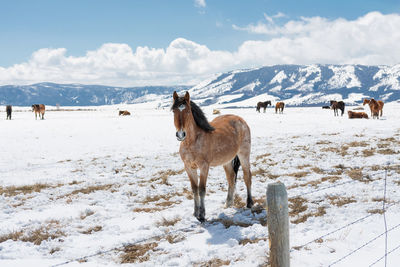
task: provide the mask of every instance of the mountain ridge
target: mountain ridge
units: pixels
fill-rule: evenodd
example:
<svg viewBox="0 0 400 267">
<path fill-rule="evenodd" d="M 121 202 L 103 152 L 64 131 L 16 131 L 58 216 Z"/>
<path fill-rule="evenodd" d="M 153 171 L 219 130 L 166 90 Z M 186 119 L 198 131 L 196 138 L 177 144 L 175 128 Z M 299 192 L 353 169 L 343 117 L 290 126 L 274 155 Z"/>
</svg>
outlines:
<svg viewBox="0 0 400 267">
<path fill-rule="evenodd" d="M 237 107 L 248 107 L 255 106 L 258 101 L 283 101 L 290 106 L 316 106 L 325 104 L 331 100 L 342 100 L 348 104 L 360 104 L 363 98 L 373 98 L 389 102 L 400 101 L 400 64 L 392 66 L 340 65 L 318 64 L 310 65 L 278 65 L 247 69 L 237 70 L 216 74 L 194 86 L 159 86 L 119 87 L 99 85 L 40 83 L 29 85 L 8 85 L 0 86 L 0 105 L 8 104 L 24 106 L 28 106 L 34 103 L 43 103 L 48 105 L 83 106 L 144 103 L 157 100 L 161 106 L 170 105 L 171 97 L 174 90 L 180 92 L 188 90 L 195 101 L 204 106 Z"/>
</svg>

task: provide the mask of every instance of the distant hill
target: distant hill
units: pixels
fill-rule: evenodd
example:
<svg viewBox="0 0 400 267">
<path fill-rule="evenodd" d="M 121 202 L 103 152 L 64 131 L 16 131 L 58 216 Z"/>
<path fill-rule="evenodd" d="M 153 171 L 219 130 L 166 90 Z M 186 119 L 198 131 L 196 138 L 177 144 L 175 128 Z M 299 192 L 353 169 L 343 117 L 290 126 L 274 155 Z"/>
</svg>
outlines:
<svg viewBox="0 0 400 267">
<path fill-rule="evenodd" d="M 48 105 L 77 106 L 142 103 L 156 100 L 162 106 L 170 105 L 172 92 L 175 90 L 179 92 L 189 90 L 193 99 L 204 106 L 212 105 L 222 107 L 253 107 L 259 101 L 271 100 L 272 102 L 283 101 L 288 105 L 295 106 L 314 106 L 326 104 L 331 100 L 342 100 L 349 104 L 360 104 L 363 98 L 375 98 L 387 102 L 400 101 L 400 64 L 393 66 L 336 65 L 282 65 L 270 66 L 253 69 L 231 71 L 219 74 L 193 87 L 185 86 L 148 86 L 127 88 L 96 85 L 42 83 L 23 86 L 8 85 L 0 87 L 0 105 L 9 104 L 23 106 L 28 106 L 34 103 L 43 103 Z"/>
<path fill-rule="evenodd" d="M 48 105 L 54 105 L 58 104 L 62 106 L 84 106 L 105 105 L 127 103 L 129 104 L 146 102 L 147 99 L 160 98 L 167 96 L 171 97 L 174 90 L 180 91 L 189 89 L 189 86 L 154 86 L 132 87 L 131 88 L 96 85 L 67 84 L 45 83 L 39 83 L 37 84 L 20 86 L 16 85 L 12 85 L 0 86 L 0 104 L 3 105 L 9 104 L 19 106 L 29 106 L 35 103 L 42 103 Z"/>
</svg>

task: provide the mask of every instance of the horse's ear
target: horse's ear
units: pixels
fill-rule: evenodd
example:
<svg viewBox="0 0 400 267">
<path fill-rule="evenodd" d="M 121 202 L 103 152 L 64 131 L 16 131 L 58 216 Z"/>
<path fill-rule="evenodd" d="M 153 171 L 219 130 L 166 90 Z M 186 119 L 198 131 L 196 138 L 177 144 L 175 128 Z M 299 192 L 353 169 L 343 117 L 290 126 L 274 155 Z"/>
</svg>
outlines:
<svg viewBox="0 0 400 267">
<path fill-rule="evenodd" d="M 188 91 L 187 90 L 184 97 L 185 99 L 185 101 L 189 103 L 190 101 L 190 96 Z"/>
<path fill-rule="evenodd" d="M 178 97 L 178 95 L 176 91 L 175 90 L 173 94 L 173 98 L 175 101 Z"/>
</svg>

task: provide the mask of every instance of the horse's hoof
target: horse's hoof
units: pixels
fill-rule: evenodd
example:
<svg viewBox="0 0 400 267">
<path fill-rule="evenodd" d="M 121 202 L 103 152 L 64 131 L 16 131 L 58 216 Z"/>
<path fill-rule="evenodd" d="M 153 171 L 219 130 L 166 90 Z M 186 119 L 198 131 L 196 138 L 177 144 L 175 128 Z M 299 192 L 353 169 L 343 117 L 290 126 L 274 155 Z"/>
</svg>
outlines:
<svg viewBox="0 0 400 267">
<path fill-rule="evenodd" d="M 198 217 L 196 217 L 200 223 L 204 223 L 206 221 L 204 217 L 200 216 Z"/>
<path fill-rule="evenodd" d="M 248 199 L 247 204 L 247 208 L 252 208 L 254 204 L 252 199 L 251 201 L 250 199 L 250 202 Z"/>
</svg>

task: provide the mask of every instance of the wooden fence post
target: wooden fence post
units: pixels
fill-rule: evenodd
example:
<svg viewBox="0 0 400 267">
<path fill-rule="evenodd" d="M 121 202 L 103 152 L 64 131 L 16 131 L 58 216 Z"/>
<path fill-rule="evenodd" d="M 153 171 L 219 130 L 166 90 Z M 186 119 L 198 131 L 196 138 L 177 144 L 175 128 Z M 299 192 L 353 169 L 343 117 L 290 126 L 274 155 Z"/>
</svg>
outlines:
<svg viewBox="0 0 400 267">
<path fill-rule="evenodd" d="M 267 191 L 267 220 L 269 236 L 270 252 L 269 262 L 271 267 L 290 267 L 289 236 L 289 229 L 288 206 L 287 192 L 284 183 L 276 183 L 268 184 Z"/>
</svg>

